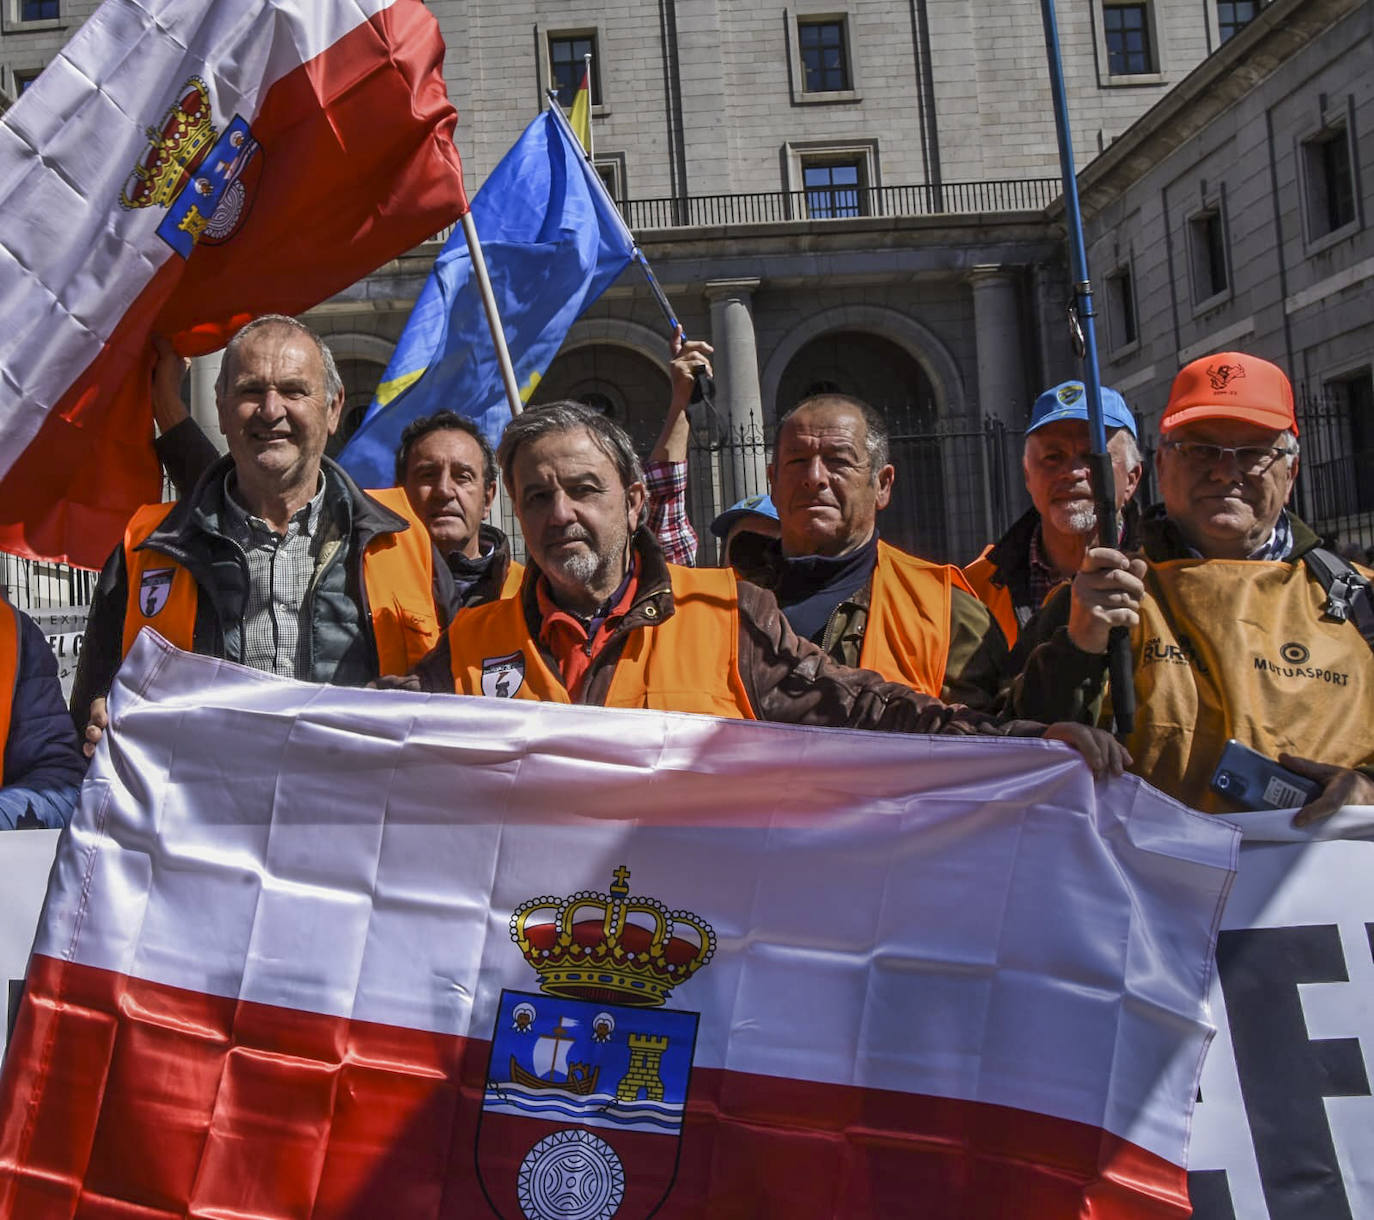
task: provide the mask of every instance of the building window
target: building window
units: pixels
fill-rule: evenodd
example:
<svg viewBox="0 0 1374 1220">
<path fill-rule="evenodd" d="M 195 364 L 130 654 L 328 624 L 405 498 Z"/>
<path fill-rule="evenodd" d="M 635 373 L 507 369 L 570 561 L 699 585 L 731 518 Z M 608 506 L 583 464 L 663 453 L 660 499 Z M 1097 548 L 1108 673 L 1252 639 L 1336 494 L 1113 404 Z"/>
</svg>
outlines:
<svg viewBox="0 0 1374 1220">
<path fill-rule="evenodd" d="M 810 93 L 841 92 L 852 89 L 845 26 L 843 19 L 829 19 L 822 21 L 798 21 L 798 40 L 803 76 L 803 92 Z"/>
<path fill-rule="evenodd" d="M 802 174 L 807 215 L 813 219 L 860 217 L 869 213 L 863 159 L 855 157 L 841 160 L 804 158 L 802 162 Z"/>
<path fill-rule="evenodd" d="M 1120 349 L 1136 342 L 1138 337 L 1133 279 L 1130 268 L 1124 265 L 1107 276 L 1106 282 L 1108 313 L 1109 337 L 1113 350 Z"/>
<path fill-rule="evenodd" d="M 1149 5 L 1144 3 L 1106 5 L 1103 9 L 1104 27 L 1108 61 L 1108 74 L 1114 76 L 1151 74 L 1156 71 L 1150 30 Z"/>
<path fill-rule="evenodd" d="M 19 17 L 22 22 L 57 20 L 60 16 L 59 9 L 59 0 L 21 0 L 19 7 Z"/>
<path fill-rule="evenodd" d="M 1260 7 L 1259 0 L 1218 0 L 1217 11 L 1219 40 L 1223 44 L 1252 21 L 1258 14 Z"/>
<path fill-rule="evenodd" d="M 1220 207 L 1216 206 L 1196 214 L 1188 220 L 1188 240 L 1194 305 L 1200 307 L 1228 291 L 1229 281 L 1224 218 Z"/>
<path fill-rule="evenodd" d="M 608 193 L 618 204 L 626 199 L 625 178 L 625 154 L 613 154 L 599 155 L 594 159 L 593 167 L 605 185 Z"/>
<path fill-rule="evenodd" d="M 602 105 L 599 63 L 594 32 L 571 35 L 549 36 L 548 40 L 552 86 L 557 89 L 559 102 L 565 109 L 571 107 L 585 71 L 584 57 L 591 53 L 591 100 L 593 105 Z"/>
<path fill-rule="evenodd" d="M 1314 420 L 1310 410 L 1303 420 L 1305 441 L 1309 433 L 1320 434 L 1320 440 L 1308 447 L 1313 459 L 1306 470 L 1309 493 L 1317 502 L 1316 519 L 1326 522 L 1357 512 L 1374 510 L 1374 375 L 1368 367 L 1325 382 L 1323 397 Z"/>
<path fill-rule="evenodd" d="M 14 71 L 15 97 L 21 95 L 35 82 L 41 73 L 41 69 L 32 69 L 28 70 L 18 70 Z"/>
<path fill-rule="evenodd" d="M 1309 241 L 1315 241 L 1353 224 L 1357 215 L 1352 151 L 1348 125 L 1343 123 L 1328 127 L 1301 143 L 1301 164 Z"/>
</svg>

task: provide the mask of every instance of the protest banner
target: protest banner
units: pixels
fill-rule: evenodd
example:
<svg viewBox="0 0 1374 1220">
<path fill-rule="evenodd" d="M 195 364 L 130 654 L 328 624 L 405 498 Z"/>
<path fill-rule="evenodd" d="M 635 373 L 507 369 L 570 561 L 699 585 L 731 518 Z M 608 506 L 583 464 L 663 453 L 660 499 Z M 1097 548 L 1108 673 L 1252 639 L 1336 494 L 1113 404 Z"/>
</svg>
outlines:
<svg viewBox="0 0 1374 1220">
<path fill-rule="evenodd" d="M 500 1216 L 591 1215 L 886 1215 L 919 1201 L 926 1215 L 1185 1216 L 1184 1148 L 1208 1028 L 1203 1014 L 1220 906 L 1235 855 L 1235 830 L 1167 801 L 1133 778 L 1099 788 L 1072 750 L 1037 740 L 912 737 L 299 685 L 175 650 L 145 631 L 112 692 L 113 722 L 60 851 L 0 1092 L 0 1207 L 26 1215 L 70 1215 L 75 1200 L 173 1213 L 471 1215 L 486 1200 Z"/>
</svg>

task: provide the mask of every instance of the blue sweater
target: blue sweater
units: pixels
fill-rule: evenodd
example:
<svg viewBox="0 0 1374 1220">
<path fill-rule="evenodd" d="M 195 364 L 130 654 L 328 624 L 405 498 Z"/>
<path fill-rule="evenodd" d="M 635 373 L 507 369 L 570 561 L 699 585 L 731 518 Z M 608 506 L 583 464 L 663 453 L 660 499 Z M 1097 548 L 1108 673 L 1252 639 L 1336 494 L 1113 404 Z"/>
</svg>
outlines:
<svg viewBox="0 0 1374 1220">
<path fill-rule="evenodd" d="M 4 785 L 0 790 L 0 829 L 41 826 L 59 828 L 68 824 L 86 768 L 76 729 L 63 699 L 55 658 L 40 628 L 26 615 L 16 610 L 19 627 L 18 662 L 9 733 L 4 753 Z"/>
</svg>

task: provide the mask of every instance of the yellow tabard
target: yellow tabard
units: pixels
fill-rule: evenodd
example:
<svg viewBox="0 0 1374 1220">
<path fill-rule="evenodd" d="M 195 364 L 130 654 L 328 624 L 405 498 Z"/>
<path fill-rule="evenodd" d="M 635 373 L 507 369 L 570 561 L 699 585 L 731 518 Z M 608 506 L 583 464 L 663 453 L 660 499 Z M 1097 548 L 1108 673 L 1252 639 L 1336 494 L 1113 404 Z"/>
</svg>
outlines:
<svg viewBox="0 0 1374 1220">
<path fill-rule="evenodd" d="M 1227 738 L 1233 738 L 1274 759 L 1283 751 L 1346 767 L 1374 761 L 1374 653 L 1353 625 L 1322 618 L 1325 594 L 1302 562 L 1188 560 L 1150 564 L 1139 626 L 1133 633 L 1137 704 L 1135 730 L 1126 743 L 1134 759 L 1132 770 L 1162 790 L 1195 807 L 1210 812 L 1235 808 L 1210 790 L 1210 781 Z"/>
</svg>

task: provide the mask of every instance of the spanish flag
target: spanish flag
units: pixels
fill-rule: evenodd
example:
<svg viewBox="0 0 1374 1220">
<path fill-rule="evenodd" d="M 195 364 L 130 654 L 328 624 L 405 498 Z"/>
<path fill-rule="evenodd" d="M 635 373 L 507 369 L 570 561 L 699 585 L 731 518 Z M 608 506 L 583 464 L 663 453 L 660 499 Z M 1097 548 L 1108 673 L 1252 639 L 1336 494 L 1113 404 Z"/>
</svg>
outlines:
<svg viewBox="0 0 1374 1220">
<path fill-rule="evenodd" d="M 584 150 L 590 155 L 592 148 L 590 63 L 584 69 L 584 73 L 570 110 L 570 123 Z"/>
</svg>

